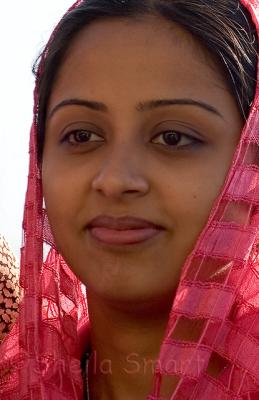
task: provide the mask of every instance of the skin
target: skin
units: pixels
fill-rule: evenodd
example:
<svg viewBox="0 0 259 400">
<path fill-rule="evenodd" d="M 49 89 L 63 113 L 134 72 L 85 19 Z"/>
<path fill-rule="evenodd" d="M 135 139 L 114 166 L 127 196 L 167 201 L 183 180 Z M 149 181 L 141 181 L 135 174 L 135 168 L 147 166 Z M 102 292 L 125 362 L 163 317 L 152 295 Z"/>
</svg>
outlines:
<svg viewBox="0 0 259 400">
<path fill-rule="evenodd" d="M 117 20 L 97 22 L 82 31 L 73 42 L 59 71 L 49 101 L 42 169 L 43 189 L 48 215 L 57 246 L 75 274 L 87 285 L 91 330 L 92 349 L 96 352 L 98 360 L 110 359 L 104 369 L 93 372 L 93 359 L 90 364 L 91 394 L 93 399 L 143 399 L 151 390 L 152 368 L 143 369 L 144 359 L 155 360 L 158 355 L 182 266 L 206 223 L 213 204 L 223 184 L 239 139 L 243 124 L 235 99 L 229 89 L 221 68 L 197 41 L 180 27 L 157 17 L 149 17 L 138 20 Z M 119 248 L 101 245 L 94 241 L 86 228 L 87 222 L 101 214 L 116 216 L 132 216 L 146 219 L 164 227 L 160 235 L 142 244 Z M 217 110 L 213 112 L 196 105 L 177 104 L 142 110 L 136 107 L 139 103 L 161 99 L 190 99 L 206 103 Z M 53 111 L 60 102 L 74 98 L 105 103 L 109 111 L 96 111 L 80 105 L 66 105 Z M 174 146 L 168 144 L 162 133 L 166 131 L 181 132 L 180 142 Z M 88 141 L 78 141 L 72 132 L 76 130 L 94 132 Z M 139 368 L 126 359 L 135 352 Z M 191 337 L 191 333 L 183 332 L 186 338 Z"/>
</svg>

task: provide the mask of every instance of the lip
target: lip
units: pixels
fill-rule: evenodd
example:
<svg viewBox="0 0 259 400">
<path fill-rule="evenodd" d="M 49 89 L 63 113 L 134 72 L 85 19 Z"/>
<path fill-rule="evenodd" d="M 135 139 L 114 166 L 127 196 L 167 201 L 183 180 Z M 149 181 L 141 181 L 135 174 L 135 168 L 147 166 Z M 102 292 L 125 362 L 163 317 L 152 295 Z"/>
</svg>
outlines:
<svg viewBox="0 0 259 400">
<path fill-rule="evenodd" d="M 147 220 L 129 216 L 116 218 L 114 217 L 102 215 L 95 218 L 87 225 L 87 227 L 93 239 L 104 244 L 111 245 L 131 245 L 141 243 L 146 241 L 158 235 L 165 228 L 152 222 Z"/>
</svg>

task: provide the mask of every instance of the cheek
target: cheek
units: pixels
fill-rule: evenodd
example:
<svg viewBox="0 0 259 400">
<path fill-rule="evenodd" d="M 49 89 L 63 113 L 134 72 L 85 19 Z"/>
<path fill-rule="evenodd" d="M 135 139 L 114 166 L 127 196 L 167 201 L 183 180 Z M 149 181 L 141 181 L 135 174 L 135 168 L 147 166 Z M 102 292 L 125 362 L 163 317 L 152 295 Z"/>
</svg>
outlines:
<svg viewBox="0 0 259 400">
<path fill-rule="evenodd" d="M 78 171 L 74 168 L 69 168 L 69 166 L 61 166 L 57 163 L 51 162 L 43 163 L 42 175 L 43 194 L 49 221 L 56 244 L 59 248 L 59 244 L 71 240 L 67 237 L 69 232 L 73 233 L 79 218 L 80 206 L 83 203 L 84 189 L 86 185 L 83 174 Z"/>
<path fill-rule="evenodd" d="M 178 245 L 184 248 L 188 253 L 195 243 L 197 237 L 206 224 L 214 203 L 221 191 L 229 168 L 229 163 L 225 162 L 220 166 L 218 162 L 211 160 L 211 163 L 201 163 L 181 171 L 181 177 L 176 174 L 167 177 L 167 185 L 162 185 L 161 190 L 162 198 L 165 199 L 165 204 L 167 212 L 170 216 L 176 227 L 176 234 L 175 239 Z"/>
</svg>

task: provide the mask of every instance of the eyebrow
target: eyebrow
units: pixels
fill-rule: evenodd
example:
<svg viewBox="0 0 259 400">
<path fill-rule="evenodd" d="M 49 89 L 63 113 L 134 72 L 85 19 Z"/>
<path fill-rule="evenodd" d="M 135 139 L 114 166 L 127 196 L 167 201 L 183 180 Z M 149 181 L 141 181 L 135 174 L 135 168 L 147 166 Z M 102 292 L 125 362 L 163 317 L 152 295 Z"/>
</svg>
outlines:
<svg viewBox="0 0 259 400">
<path fill-rule="evenodd" d="M 153 100 L 145 102 L 141 102 L 137 104 L 136 109 L 137 111 L 142 112 L 148 111 L 162 107 L 165 107 L 175 105 L 193 106 L 201 108 L 218 116 L 223 119 L 223 115 L 213 106 L 205 102 L 196 100 L 189 98 L 181 98 L 177 99 L 167 99 Z M 50 119 L 58 110 L 64 107 L 73 105 L 82 106 L 95 111 L 103 112 L 107 113 L 109 110 L 107 106 L 104 103 L 82 99 L 73 98 L 64 100 L 57 104 L 51 111 L 48 118 Z"/>
</svg>

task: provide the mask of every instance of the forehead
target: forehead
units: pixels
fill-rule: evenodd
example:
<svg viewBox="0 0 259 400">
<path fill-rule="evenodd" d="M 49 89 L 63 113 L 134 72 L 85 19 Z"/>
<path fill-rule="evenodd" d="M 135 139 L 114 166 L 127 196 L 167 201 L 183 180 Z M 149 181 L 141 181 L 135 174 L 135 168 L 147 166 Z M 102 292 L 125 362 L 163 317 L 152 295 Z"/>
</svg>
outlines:
<svg viewBox="0 0 259 400">
<path fill-rule="evenodd" d="M 81 31 L 71 43 L 57 77 L 52 93 L 51 102 L 61 100 L 65 97 L 85 96 L 99 98 L 108 94 L 110 98 L 123 95 L 129 100 L 134 97 L 149 96 L 162 95 L 172 97 L 172 89 L 175 96 L 182 96 L 205 95 L 208 91 L 227 89 L 221 69 L 214 60 L 213 56 L 204 48 L 198 40 L 180 26 L 159 17 L 148 16 L 140 19 L 113 19 L 95 22 Z"/>
</svg>

